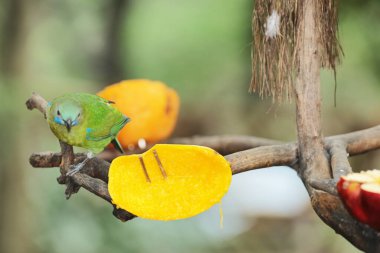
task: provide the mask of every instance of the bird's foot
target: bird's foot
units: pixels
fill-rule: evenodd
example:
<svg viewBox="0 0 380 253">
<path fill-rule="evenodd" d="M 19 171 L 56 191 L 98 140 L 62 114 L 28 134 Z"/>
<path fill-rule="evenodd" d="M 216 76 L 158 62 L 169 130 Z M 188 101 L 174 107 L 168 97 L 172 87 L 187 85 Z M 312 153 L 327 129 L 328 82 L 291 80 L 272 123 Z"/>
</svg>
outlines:
<svg viewBox="0 0 380 253">
<path fill-rule="evenodd" d="M 94 157 L 94 154 L 92 152 L 88 152 L 90 153 L 87 153 L 87 157 L 81 162 L 75 165 L 71 165 L 72 169 L 66 173 L 66 176 L 70 176 L 70 177 L 72 176 L 81 170 L 84 166 L 90 159 Z"/>
<path fill-rule="evenodd" d="M 70 177 L 77 173 L 78 172 L 84 167 L 85 163 L 86 161 L 87 163 L 87 157 L 84 161 L 78 164 L 74 165 L 71 166 L 72 169 L 66 173 L 66 176 L 70 176 Z"/>
</svg>

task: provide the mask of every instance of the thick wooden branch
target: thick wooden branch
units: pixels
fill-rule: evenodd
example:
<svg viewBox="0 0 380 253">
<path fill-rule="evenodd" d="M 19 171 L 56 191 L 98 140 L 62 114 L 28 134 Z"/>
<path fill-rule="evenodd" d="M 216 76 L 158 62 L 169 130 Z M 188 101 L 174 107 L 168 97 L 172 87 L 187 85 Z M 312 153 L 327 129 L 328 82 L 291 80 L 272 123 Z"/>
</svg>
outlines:
<svg viewBox="0 0 380 253">
<path fill-rule="evenodd" d="M 72 176 L 71 177 L 76 184 L 81 186 L 90 192 L 105 200 L 110 203 L 113 203 L 111 202 L 112 200 L 110 195 L 109 195 L 107 183 L 99 179 L 95 179 L 90 176 L 83 173 L 77 173 Z"/>
<path fill-rule="evenodd" d="M 321 103 L 320 86 L 320 57 L 319 53 L 320 47 L 317 34 L 316 27 L 318 27 L 316 15 L 316 0 L 306 0 L 301 2 L 299 7 L 300 11 L 299 23 L 297 29 L 297 44 L 296 48 L 299 64 L 299 68 L 296 78 L 294 90 L 296 101 L 296 117 L 300 164 L 300 173 L 303 180 L 310 193 L 312 194 L 305 179 L 310 178 L 314 178 L 321 179 L 330 177 L 328 167 L 328 161 L 325 155 L 324 146 L 321 128 L 321 116 L 320 107 Z"/>
<path fill-rule="evenodd" d="M 346 144 L 347 146 L 347 152 L 350 154 L 359 154 L 373 150 L 377 149 L 380 145 L 380 125 L 367 129 L 353 132 L 349 134 L 338 135 L 327 138 L 328 145 L 331 145 L 331 142 L 338 140 Z"/>
<path fill-rule="evenodd" d="M 30 157 L 29 161 L 32 166 L 38 168 L 43 168 L 60 167 L 62 160 L 62 154 L 59 152 L 53 153 L 55 152 L 41 152 L 39 153 L 33 153 Z M 108 173 L 109 163 L 96 157 L 91 159 L 87 162 L 87 166 L 84 167 L 81 171 L 81 173 L 85 174 L 91 177 L 100 179 L 104 182 L 108 183 Z M 76 153 L 74 160 L 74 164 L 81 162 L 86 158 L 86 154 L 82 153 Z"/>
<path fill-rule="evenodd" d="M 339 198 L 333 195 L 329 194 L 325 192 L 315 191 L 318 193 L 311 196 L 311 203 L 314 209 L 324 222 L 332 228 L 339 234 L 340 234 L 358 248 L 366 252 L 380 252 L 380 237 L 379 233 L 374 230 L 366 225 L 359 222 L 353 218 L 347 211 L 342 204 Z"/>
<path fill-rule="evenodd" d="M 226 160 L 230 163 L 233 174 L 237 174 L 243 172 L 255 169 L 264 168 L 274 166 L 278 166 L 283 165 L 291 167 L 297 163 L 297 153 L 296 151 L 297 147 L 294 143 L 292 144 L 288 144 L 269 146 L 265 146 L 238 152 L 225 156 Z"/>
<path fill-rule="evenodd" d="M 317 14 L 319 6 L 317 0 L 306 0 L 300 2 L 298 7 L 300 14 L 298 18 L 297 39 L 296 51 L 299 67 L 294 88 L 296 101 L 296 114 L 298 145 L 299 165 L 299 174 L 310 196 L 312 207 L 321 219 L 328 225 L 358 248 L 367 252 L 379 252 L 380 248 L 380 237 L 378 233 L 372 229 L 356 221 L 349 215 L 338 197 L 323 191 L 316 190 L 313 186 L 318 188 L 327 180 L 335 181 L 343 174 L 351 170 L 347 158 L 348 144 L 354 151 L 358 152 L 356 142 L 348 141 L 336 140 L 329 143 L 329 150 L 326 150 L 326 145 L 322 136 L 321 111 L 320 77 L 321 59 L 322 54 L 318 29 L 323 22 Z M 372 141 L 369 141 L 368 145 L 378 145 Z"/>
<path fill-rule="evenodd" d="M 222 135 L 220 136 L 197 136 L 182 138 L 174 138 L 167 141 L 166 143 L 168 143 L 194 145 L 206 146 L 211 148 L 215 150 L 222 155 L 226 155 L 241 151 L 258 147 L 265 146 L 281 144 L 282 142 L 275 140 L 268 139 L 250 136 L 236 135 Z"/>
<path fill-rule="evenodd" d="M 333 179 L 323 179 L 319 180 L 315 179 L 311 179 L 309 182 L 313 188 L 327 192 L 333 195 L 337 195 L 336 185 L 341 176 L 345 175 L 352 172 L 352 169 L 348 160 L 349 156 L 357 155 L 380 148 L 380 126 L 376 126 L 371 128 L 364 130 L 349 133 L 349 134 L 340 135 L 329 137 L 325 139 L 326 149 L 329 153 L 331 162 L 331 172 Z"/>
<path fill-rule="evenodd" d="M 298 163 L 297 154 L 297 146 L 296 142 L 292 142 L 279 145 L 265 146 L 249 149 L 224 156 L 230 163 L 234 174 L 240 173 L 245 171 L 274 166 L 288 166 L 292 167 Z M 325 148 L 330 154 L 334 142 L 346 143 L 346 152 L 349 156 L 353 156 L 365 153 L 380 148 L 380 125 L 363 130 L 340 135 L 333 136 L 325 138 Z M 61 153 L 45 152 L 35 153 L 30 156 L 30 162 L 33 167 L 45 168 L 48 167 L 58 167 L 61 162 Z M 99 158 L 94 158 L 82 171 L 90 176 L 101 179 L 106 182 L 108 170 L 103 168 L 108 168 L 109 163 Z M 181 144 L 186 143 L 192 145 L 202 145 L 219 149 L 213 144 L 216 142 L 209 143 L 208 140 L 213 140 L 218 138 L 218 136 L 205 136 L 204 138 L 200 137 L 194 138 L 177 138 L 182 140 Z M 85 155 L 82 153 L 75 154 L 75 163 L 83 160 Z M 230 143 L 234 142 L 233 138 L 228 140 Z M 236 143 L 240 143 L 240 138 L 239 136 Z M 225 139 L 222 135 L 221 140 Z M 174 143 L 171 139 L 170 143 Z M 242 158 L 244 162 L 240 161 Z M 348 159 L 346 154 L 345 158 Z"/>
<path fill-rule="evenodd" d="M 195 145 L 206 146 L 211 148 L 223 155 L 226 155 L 241 151 L 258 147 L 280 144 L 284 142 L 269 139 L 250 136 L 238 135 L 220 135 L 216 136 L 203 136 L 183 137 L 179 137 L 170 139 L 161 143 L 174 144 Z M 113 149 L 108 149 L 97 156 L 100 158 L 108 161 L 112 161 L 115 158 L 121 154 Z M 138 149 L 128 150 L 125 154 L 130 154 L 141 153 L 149 149 L 154 145 L 149 144 L 143 149 Z"/>
<path fill-rule="evenodd" d="M 65 143 L 60 141 L 61 152 L 62 154 L 62 158 L 60 166 L 60 171 L 61 175 L 60 176 L 57 180 L 59 183 L 64 184 L 67 186 L 66 191 L 65 189 L 66 198 L 69 199 L 73 193 L 77 193 L 80 189 L 80 185 L 75 184 L 72 178 L 71 177 L 67 177 L 66 174 L 70 169 L 70 168 L 74 163 L 74 156 L 73 147 Z"/>
<path fill-rule="evenodd" d="M 231 162 L 233 170 L 235 174 L 249 170 L 266 167 L 283 165 L 292 167 L 297 164 L 298 160 L 294 159 L 297 157 L 297 142 L 278 144 L 283 142 L 274 140 L 259 138 L 248 136 L 231 136 L 203 136 L 176 138 L 170 139 L 165 143 L 170 143 L 207 146 L 225 155 L 227 160 Z M 350 156 L 358 155 L 367 152 L 380 148 L 380 125 L 370 128 L 345 134 L 327 137 L 323 140 L 325 152 L 332 153 L 330 150 L 337 142 L 345 144 L 346 153 Z M 98 156 L 110 160 L 120 155 L 118 152 L 106 151 Z M 236 161 L 241 158 L 245 159 L 244 163 L 241 161 Z M 334 157 L 332 165 L 336 169 Z M 143 151 L 136 150 L 140 153 Z M 246 137 L 247 141 L 243 141 Z M 346 170 L 347 174 L 350 170 Z M 240 153 L 240 150 L 245 151 Z M 238 150 L 235 152 L 231 151 Z"/>
</svg>

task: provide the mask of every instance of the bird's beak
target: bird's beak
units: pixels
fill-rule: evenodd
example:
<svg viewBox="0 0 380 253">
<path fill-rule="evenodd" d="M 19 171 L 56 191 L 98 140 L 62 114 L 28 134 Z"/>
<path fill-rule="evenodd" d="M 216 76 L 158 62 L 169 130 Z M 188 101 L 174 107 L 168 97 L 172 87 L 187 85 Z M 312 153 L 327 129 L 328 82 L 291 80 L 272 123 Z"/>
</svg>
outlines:
<svg viewBox="0 0 380 253">
<path fill-rule="evenodd" d="M 71 130 L 72 125 L 72 121 L 73 120 L 69 119 L 65 121 L 64 122 L 68 132 L 72 131 Z"/>
</svg>

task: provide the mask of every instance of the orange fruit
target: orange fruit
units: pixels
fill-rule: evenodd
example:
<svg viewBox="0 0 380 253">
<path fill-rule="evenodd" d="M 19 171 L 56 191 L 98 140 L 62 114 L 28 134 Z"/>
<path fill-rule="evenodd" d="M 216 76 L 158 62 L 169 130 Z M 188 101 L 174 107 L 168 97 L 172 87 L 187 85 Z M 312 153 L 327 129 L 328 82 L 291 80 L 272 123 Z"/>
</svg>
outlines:
<svg viewBox="0 0 380 253">
<path fill-rule="evenodd" d="M 98 93 L 97 95 L 111 101 L 115 102 L 115 107 L 118 109 L 132 120 L 119 132 L 118 139 L 125 149 L 131 145 L 135 146 L 140 139 L 144 139 L 149 143 L 155 143 L 169 137 L 173 131 L 175 127 L 178 115 L 180 102 L 176 91 L 170 88 L 161 82 L 141 79 L 135 80 L 127 80 L 108 86 Z"/>
</svg>

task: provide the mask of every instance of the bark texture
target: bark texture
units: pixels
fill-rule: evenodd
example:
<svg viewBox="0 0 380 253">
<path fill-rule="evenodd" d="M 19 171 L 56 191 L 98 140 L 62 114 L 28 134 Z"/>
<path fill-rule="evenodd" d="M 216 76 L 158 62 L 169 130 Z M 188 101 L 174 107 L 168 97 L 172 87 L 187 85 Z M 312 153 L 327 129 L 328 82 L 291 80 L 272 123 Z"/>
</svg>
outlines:
<svg viewBox="0 0 380 253">
<path fill-rule="evenodd" d="M 326 180 L 332 180 L 334 187 L 338 178 L 342 175 L 351 171 L 347 158 L 346 152 L 347 146 L 342 142 L 335 141 L 330 144 L 330 154 L 326 151 L 321 129 L 321 106 L 320 83 L 321 52 L 322 48 L 318 39 L 317 22 L 322 22 L 317 17 L 318 11 L 318 0 L 306 0 L 301 3 L 300 21 L 298 29 L 298 44 L 297 52 L 299 64 L 299 70 L 297 74 L 295 86 L 296 104 L 296 115 L 298 139 L 299 174 L 305 185 L 309 193 L 312 205 L 315 211 L 322 220 L 358 248 L 367 252 L 376 252 L 380 251 L 380 237 L 375 231 L 356 221 L 346 211 L 338 197 L 334 195 L 334 188 L 331 187 L 324 191 L 317 190 L 310 185 L 313 183 L 321 189 L 325 183 L 327 187 Z"/>
</svg>

